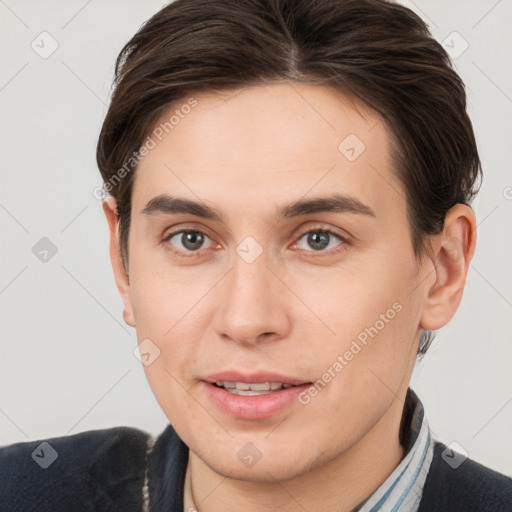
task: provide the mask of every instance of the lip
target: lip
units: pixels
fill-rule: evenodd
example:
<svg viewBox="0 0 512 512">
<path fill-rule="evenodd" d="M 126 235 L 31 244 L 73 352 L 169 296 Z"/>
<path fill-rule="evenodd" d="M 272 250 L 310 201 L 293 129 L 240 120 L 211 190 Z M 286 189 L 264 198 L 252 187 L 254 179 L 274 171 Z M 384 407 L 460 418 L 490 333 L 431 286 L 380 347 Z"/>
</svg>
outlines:
<svg viewBox="0 0 512 512">
<path fill-rule="evenodd" d="M 297 400 L 298 395 L 313 384 L 297 378 L 286 376 L 271 372 L 243 373 L 236 371 L 224 371 L 207 376 L 200 382 L 209 400 L 224 414 L 240 419 L 253 421 L 270 418 L 292 406 Z M 263 395 L 251 396 L 235 395 L 214 384 L 219 381 L 252 383 L 274 382 L 293 385 L 293 387 L 282 389 Z"/>
<path fill-rule="evenodd" d="M 211 383 L 222 381 L 235 382 L 242 382 L 251 384 L 255 383 L 274 382 L 293 385 L 295 386 L 310 383 L 306 380 L 287 376 L 272 372 L 242 373 L 243 372 L 232 370 L 234 371 L 224 371 L 209 375 L 203 378 L 204 381 Z"/>
</svg>

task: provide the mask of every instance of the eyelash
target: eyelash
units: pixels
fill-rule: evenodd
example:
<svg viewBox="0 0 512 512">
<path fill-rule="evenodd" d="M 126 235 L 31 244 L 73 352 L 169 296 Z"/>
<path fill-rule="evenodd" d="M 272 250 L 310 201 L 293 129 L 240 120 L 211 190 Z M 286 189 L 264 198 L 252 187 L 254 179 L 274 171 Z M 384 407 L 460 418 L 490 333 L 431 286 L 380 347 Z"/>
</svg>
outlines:
<svg viewBox="0 0 512 512">
<path fill-rule="evenodd" d="M 295 237 L 295 241 L 292 245 L 296 245 L 304 236 L 310 233 L 316 233 L 327 234 L 337 239 L 340 243 L 338 246 L 327 251 L 322 250 L 318 251 L 311 250 L 306 252 L 312 253 L 313 257 L 321 257 L 325 255 L 329 255 L 337 254 L 347 248 L 350 244 L 346 237 L 331 229 L 323 227 L 319 227 L 315 228 L 310 228 L 301 232 Z M 162 241 L 162 243 L 167 243 L 176 235 L 186 233 L 198 233 L 208 238 L 213 241 L 209 235 L 197 229 L 186 229 L 181 229 L 167 234 Z M 184 257 L 192 257 L 201 253 L 204 249 L 200 249 L 196 251 L 183 251 L 176 249 L 170 244 L 169 245 L 174 253 Z"/>
<path fill-rule="evenodd" d="M 296 237 L 296 241 L 291 245 L 296 245 L 304 236 L 310 233 L 314 233 L 327 234 L 331 237 L 335 238 L 341 243 L 337 246 L 329 250 L 314 251 L 314 250 L 306 251 L 314 257 L 330 256 L 341 252 L 345 250 L 350 244 L 347 238 L 339 233 L 331 229 L 323 227 L 317 227 L 315 228 L 310 228 L 304 231 L 300 232 Z"/>
</svg>

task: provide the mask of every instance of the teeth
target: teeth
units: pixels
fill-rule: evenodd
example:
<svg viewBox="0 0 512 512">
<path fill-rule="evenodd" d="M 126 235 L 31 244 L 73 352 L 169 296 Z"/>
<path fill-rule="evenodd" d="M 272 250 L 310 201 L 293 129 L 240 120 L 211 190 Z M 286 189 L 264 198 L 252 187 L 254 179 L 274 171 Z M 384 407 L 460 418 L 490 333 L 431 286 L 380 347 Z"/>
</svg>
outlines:
<svg viewBox="0 0 512 512">
<path fill-rule="evenodd" d="M 284 388 L 286 389 L 292 387 L 292 385 L 273 382 L 255 383 L 234 382 L 226 381 L 217 381 L 216 384 L 219 387 L 223 387 L 225 390 L 235 394 L 246 396 L 253 396 L 266 394 Z"/>
<path fill-rule="evenodd" d="M 235 394 L 246 396 L 256 396 L 270 394 L 271 392 L 270 390 L 266 391 L 260 391 L 246 390 L 230 389 L 226 391 Z"/>
<path fill-rule="evenodd" d="M 216 384 L 217 386 L 232 389 L 230 388 L 235 388 L 236 384 L 235 382 L 221 381 L 217 381 Z"/>
<path fill-rule="evenodd" d="M 236 386 L 237 390 L 244 389 L 248 389 L 252 391 L 266 391 L 270 390 L 270 385 L 269 381 L 264 383 L 259 383 L 247 384 L 247 388 L 240 388 L 238 382 Z"/>
</svg>

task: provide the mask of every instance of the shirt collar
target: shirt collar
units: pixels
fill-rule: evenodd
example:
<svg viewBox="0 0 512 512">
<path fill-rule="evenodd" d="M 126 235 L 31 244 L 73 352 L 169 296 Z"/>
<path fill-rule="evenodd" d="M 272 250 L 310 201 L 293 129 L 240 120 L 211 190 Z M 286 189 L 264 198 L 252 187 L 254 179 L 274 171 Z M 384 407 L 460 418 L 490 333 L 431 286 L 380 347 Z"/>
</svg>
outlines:
<svg viewBox="0 0 512 512">
<path fill-rule="evenodd" d="M 401 429 L 401 441 L 404 447 L 404 455 L 401 461 L 389 476 L 373 494 L 350 512 L 375 512 L 381 510 L 396 512 L 417 512 L 420 503 L 427 474 L 430 468 L 433 455 L 433 441 L 427 421 L 424 415 L 423 405 L 413 390 L 409 387 L 405 401 Z"/>
</svg>

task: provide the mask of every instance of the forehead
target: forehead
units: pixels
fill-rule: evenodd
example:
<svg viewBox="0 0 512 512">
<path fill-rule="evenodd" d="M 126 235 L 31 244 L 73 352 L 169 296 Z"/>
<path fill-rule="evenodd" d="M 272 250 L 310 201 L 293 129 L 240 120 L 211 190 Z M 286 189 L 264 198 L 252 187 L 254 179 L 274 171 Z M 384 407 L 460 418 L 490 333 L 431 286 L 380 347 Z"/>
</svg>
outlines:
<svg viewBox="0 0 512 512">
<path fill-rule="evenodd" d="M 308 194 L 318 195 L 323 192 L 339 192 L 356 196 L 364 202 L 376 205 L 393 191 L 400 188 L 394 177 L 389 152 L 389 133 L 380 116 L 360 102 L 348 98 L 338 91 L 324 86 L 285 83 L 249 87 L 233 91 L 205 93 L 185 98 L 172 105 L 157 122 L 151 136 L 155 145 L 141 161 L 136 172 L 133 194 L 133 205 L 140 211 L 151 198 L 163 193 L 204 200 L 233 207 L 241 211 L 282 204 Z"/>
</svg>

